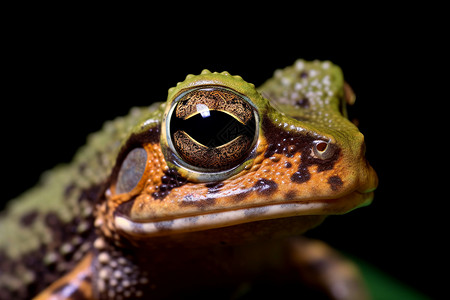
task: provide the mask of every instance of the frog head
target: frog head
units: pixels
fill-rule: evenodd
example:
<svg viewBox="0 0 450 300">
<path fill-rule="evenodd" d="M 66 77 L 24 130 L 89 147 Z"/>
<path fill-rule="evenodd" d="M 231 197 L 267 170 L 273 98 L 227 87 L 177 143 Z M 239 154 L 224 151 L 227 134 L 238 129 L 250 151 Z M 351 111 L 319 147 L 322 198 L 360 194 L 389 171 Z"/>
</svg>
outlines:
<svg viewBox="0 0 450 300">
<path fill-rule="evenodd" d="M 357 128 L 346 118 L 343 101 L 351 98 L 339 68 L 329 63 L 299 61 L 293 66 L 277 72 L 274 77 L 258 89 L 238 76 L 233 76 L 226 72 L 218 73 L 206 70 L 198 75 L 188 75 L 185 80 L 169 90 L 167 101 L 133 129 L 124 143 L 111 178 L 105 207 L 99 211 L 109 216 L 103 231 L 108 235 L 140 243 L 159 240 L 195 244 L 201 241 L 225 243 L 265 237 L 301 233 L 320 223 L 328 215 L 345 213 L 370 203 L 377 184 L 377 176 L 366 160 L 364 138 Z"/>
</svg>

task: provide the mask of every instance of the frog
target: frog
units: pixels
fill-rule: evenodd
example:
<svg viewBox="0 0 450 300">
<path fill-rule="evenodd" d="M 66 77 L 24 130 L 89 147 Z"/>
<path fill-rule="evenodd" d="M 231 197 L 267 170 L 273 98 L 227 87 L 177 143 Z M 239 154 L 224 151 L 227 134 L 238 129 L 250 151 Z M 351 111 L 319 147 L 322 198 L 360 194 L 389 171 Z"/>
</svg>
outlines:
<svg viewBox="0 0 450 300">
<path fill-rule="evenodd" d="M 364 136 L 348 118 L 347 107 L 355 102 L 355 96 L 340 67 L 328 61 L 298 59 L 293 65 L 274 71 L 274 76 L 258 87 L 237 75 L 206 70 L 196 75 L 191 74 L 168 90 L 167 101 L 131 109 L 128 115 L 106 122 L 100 131 L 89 136 L 86 145 L 79 149 L 71 163 L 61 165 L 44 173 L 37 185 L 9 203 L 0 216 L 0 299 L 151 299 L 184 298 L 188 296 L 243 299 L 257 287 L 273 284 L 281 289 L 288 281 L 300 297 L 310 289 L 329 299 L 369 299 L 369 295 L 359 271 L 352 262 L 323 242 L 303 237 L 303 233 L 319 225 L 330 215 L 340 215 L 371 204 L 378 181 L 377 175 L 366 159 Z"/>
</svg>

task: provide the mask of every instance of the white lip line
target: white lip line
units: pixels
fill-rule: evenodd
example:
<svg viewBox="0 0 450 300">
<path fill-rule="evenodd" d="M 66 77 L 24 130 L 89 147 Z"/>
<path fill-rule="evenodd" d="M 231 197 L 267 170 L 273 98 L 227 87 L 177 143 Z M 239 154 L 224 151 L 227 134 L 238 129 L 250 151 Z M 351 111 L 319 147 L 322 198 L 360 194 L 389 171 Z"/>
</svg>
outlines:
<svg viewBox="0 0 450 300">
<path fill-rule="evenodd" d="M 372 198 L 368 197 L 363 201 L 357 201 L 357 203 L 348 198 L 352 194 L 333 200 L 328 199 L 322 201 L 300 202 L 290 202 L 230 210 L 223 211 L 194 216 L 176 218 L 169 220 L 140 223 L 132 221 L 120 215 L 116 215 L 114 219 L 116 227 L 126 233 L 134 235 L 151 236 L 161 236 L 170 234 L 174 232 L 179 233 L 204 230 L 230 226 L 244 223 L 284 217 L 311 215 L 322 215 L 326 214 L 326 208 L 331 207 L 334 211 L 341 212 L 346 212 L 364 204 Z M 338 201 L 344 198 L 349 201 Z M 356 195 L 361 193 L 355 193 Z"/>
</svg>

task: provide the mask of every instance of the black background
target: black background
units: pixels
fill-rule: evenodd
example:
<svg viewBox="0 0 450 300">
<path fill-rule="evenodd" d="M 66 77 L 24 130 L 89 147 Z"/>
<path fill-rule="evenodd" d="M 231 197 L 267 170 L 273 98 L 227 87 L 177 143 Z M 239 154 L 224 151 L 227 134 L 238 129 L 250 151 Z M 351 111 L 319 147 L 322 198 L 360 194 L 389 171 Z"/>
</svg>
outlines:
<svg viewBox="0 0 450 300">
<path fill-rule="evenodd" d="M 311 232 L 310 236 L 321 238 L 337 248 L 362 258 L 399 280 L 429 295 L 438 296 L 444 289 L 443 280 L 448 254 L 443 248 L 448 235 L 443 234 L 443 218 L 447 196 L 441 179 L 448 178 L 445 166 L 445 137 L 433 135 L 443 120 L 437 117 L 436 110 L 447 110 L 442 99 L 432 97 L 430 91 L 436 87 L 426 80 L 437 76 L 428 66 L 430 61 L 443 61 L 435 51 L 432 55 L 422 53 L 419 46 L 430 45 L 431 38 L 417 35 L 416 26 L 409 30 L 407 25 L 394 28 L 365 27 L 356 23 L 344 28 L 334 25 L 314 37 L 304 34 L 305 30 L 285 32 L 282 27 L 270 33 L 256 25 L 243 32 L 238 27 L 207 30 L 181 27 L 160 29 L 171 24 L 164 22 L 145 27 L 145 22 L 122 27 L 103 24 L 97 27 L 83 26 L 84 21 L 74 18 L 68 23 L 61 17 L 57 20 L 26 23 L 16 22 L 3 43 L 2 74 L 2 165 L 3 177 L 2 192 L 3 204 L 35 184 L 42 172 L 62 162 L 69 162 L 88 134 L 100 129 L 104 121 L 126 114 L 132 106 L 146 106 L 155 101 L 165 101 L 168 89 L 184 79 L 188 73 L 200 73 L 203 68 L 237 74 L 258 86 L 271 76 L 275 69 L 293 64 L 297 58 L 330 60 L 342 67 L 346 78 L 357 95 L 356 105 L 351 109 L 351 116 L 358 119 L 367 143 L 367 157 L 379 175 L 380 183 L 372 205 L 343 216 L 330 217 L 318 228 Z M 300 20 L 288 26 L 301 25 Z"/>
</svg>

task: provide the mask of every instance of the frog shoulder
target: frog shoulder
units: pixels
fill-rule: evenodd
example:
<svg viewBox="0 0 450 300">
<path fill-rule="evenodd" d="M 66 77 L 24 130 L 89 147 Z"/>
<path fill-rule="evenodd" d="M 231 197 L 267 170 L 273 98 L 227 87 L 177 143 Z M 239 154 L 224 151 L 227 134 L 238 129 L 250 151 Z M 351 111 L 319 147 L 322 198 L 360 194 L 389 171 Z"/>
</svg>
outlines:
<svg viewBox="0 0 450 300">
<path fill-rule="evenodd" d="M 87 143 L 76 154 L 72 163 L 59 165 L 54 168 L 43 173 L 37 185 L 9 202 L 6 209 L 0 217 L 0 224 L 2 229 L 0 233 L 0 250 L 10 245 L 18 246 L 10 242 L 9 236 L 20 238 L 17 233 L 20 226 L 26 232 L 32 232 L 35 227 L 25 225 L 36 225 L 35 221 L 39 219 L 37 215 L 55 212 L 64 223 L 81 214 L 78 199 L 83 191 L 91 190 L 105 182 L 111 171 L 123 140 L 131 129 L 144 121 L 150 122 L 156 119 L 159 102 L 153 105 L 145 108 L 133 108 L 128 115 L 106 122 L 101 130 L 88 136 Z M 12 226 L 16 228 L 12 232 L 4 229 Z M 28 222 L 24 222 L 26 216 L 28 216 Z M 94 198 L 95 194 L 89 197 Z"/>
</svg>

